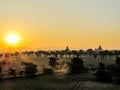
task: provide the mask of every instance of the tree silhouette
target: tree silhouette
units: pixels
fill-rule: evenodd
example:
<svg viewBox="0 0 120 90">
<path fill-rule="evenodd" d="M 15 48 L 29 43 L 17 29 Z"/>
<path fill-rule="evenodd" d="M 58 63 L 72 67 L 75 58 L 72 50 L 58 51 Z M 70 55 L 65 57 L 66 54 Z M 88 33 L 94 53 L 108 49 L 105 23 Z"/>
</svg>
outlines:
<svg viewBox="0 0 120 90">
<path fill-rule="evenodd" d="M 100 59 L 103 60 L 104 60 L 105 56 L 105 52 L 103 51 L 99 51 Z"/>
<path fill-rule="evenodd" d="M 120 56 L 119 50 L 114 50 L 114 54 L 117 58 L 119 54 Z"/>
<path fill-rule="evenodd" d="M 79 56 L 85 55 L 84 54 L 85 51 L 84 50 L 79 50 L 78 54 L 79 52 Z"/>
<path fill-rule="evenodd" d="M 53 69 L 55 67 L 57 59 L 54 57 L 50 57 L 49 60 L 49 64 Z"/>
<path fill-rule="evenodd" d="M 31 76 L 35 75 L 36 72 L 37 74 L 37 65 L 32 63 L 21 62 L 24 66 L 25 64 L 25 72 L 26 76 Z"/>
<path fill-rule="evenodd" d="M 115 83 L 120 83 L 120 65 L 116 64 L 111 64 L 113 65 L 109 65 L 107 68 L 109 71 L 110 73 L 111 71 L 112 77 L 114 77 L 113 80 Z"/>
<path fill-rule="evenodd" d="M 97 81 L 104 82 L 112 82 L 112 76 L 111 72 L 110 72 L 107 70 L 98 70 L 95 74 Z"/>
<path fill-rule="evenodd" d="M 83 60 L 80 58 L 76 57 L 71 60 L 70 69 L 70 74 L 79 74 L 83 72 L 84 70 Z"/>
<path fill-rule="evenodd" d="M 88 55 L 93 56 L 95 53 L 96 52 L 92 49 L 87 49 L 87 51 L 86 51 Z"/>
<path fill-rule="evenodd" d="M 119 65 L 120 65 L 120 57 L 116 57 L 115 63 Z"/>
<path fill-rule="evenodd" d="M 99 68 L 100 70 L 104 70 L 105 68 L 105 64 L 104 64 L 100 62 L 99 64 Z"/>
<path fill-rule="evenodd" d="M 42 51 L 36 51 L 35 54 L 37 57 L 41 55 L 42 53 Z"/>
<path fill-rule="evenodd" d="M 80 55 L 78 51 L 74 50 L 71 51 L 71 52 L 74 56 L 79 57 L 79 55 Z"/>
<path fill-rule="evenodd" d="M 18 52 L 16 52 L 14 53 L 16 57 L 19 56 L 20 53 Z"/>
<path fill-rule="evenodd" d="M 10 67 L 8 71 L 9 71 L 9 75 L 14 75 L 12 76 L 16 77 L 16 70 L 17 69 L 13 68 Z"/>
</svg>

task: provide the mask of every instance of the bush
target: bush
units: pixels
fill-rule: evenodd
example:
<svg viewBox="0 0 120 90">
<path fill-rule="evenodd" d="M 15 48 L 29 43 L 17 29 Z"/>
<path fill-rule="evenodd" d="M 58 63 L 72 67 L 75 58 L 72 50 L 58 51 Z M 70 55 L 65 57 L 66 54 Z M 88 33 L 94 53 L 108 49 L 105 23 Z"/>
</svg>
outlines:
<svg viewBox="0 0 120 90">
<path fill-rule="evenodd" d="M 111 72 L 113 76 L 118 77 L 120 74 L 120 66 L 116 64 L 112 64 L 112 65 L 107 66 L 107 69 Z"/>
<path fill-rule="evenodd" d="M 25 65 L 25 72 L 26 76 L 32 76 L 36 74 L 37 72 L 37 65 L 36 64 L 30 63 L 22 62 L 23 65 Z"/>
<path fill-rule="evenodd" d="M 74 58 L 70 61 L 73 63 L 70 63 L 70 72 L 69 70 L 70 74 L 79 74 L 83 72 L 84 70 L 83 60 L 81 58 L 75 57 L 77 58 Z"/>
<path fill-rule="evenodd" d="M 112 75 L 109 71 L 105 70 L 98 70 L 95 74 L 97 81 L 104 82 L 112 82 Z"/>
<path fill-rule="evenodd" d="M 1 64 L 2 65 L 6 65 L 6 61 L 2 61 Z"/>
<path fill-rule="evenodd" d="M 53 74 L 53 70 L 52 69 L 44 68 L 43 70 L 43 74 Z"/>
<path fill-rule="evenodd" d="M 20 71 L 19 74 L 21 76 L 25 74 L 25 72 L 24 71 Z"/>
<path fill-rule="evenodd" d="M 105 70 L 105 64 L 101 63 L 99 63 L 99 69 L 103 70 L 104 68 Z"/>
<path fill-rule="evenodd" d="M 115 63 L 119 65 L 120 65 L 120 57 L 116 57 Z"/>
<path fill-rule="evenodd" d="M 9 75 L 14 75 L 12 76 L 16 77 L 16 69 L 14 68 L 9 68 Z"/>
<path fill-rule="evenodd" d="M 49 60 L 49 65 L 53 68 L 54 68 L 56 64 L 56 60 L 58 60 L 54 57 L 51 57 L 49 58 L 50 62 Z"/>
<path fill-rule="evenodd" d="M 114 65 L 110 65 L 106 68 L 110 71 L 108 72 L 111 72 L 112 76 L 115 78 L 114 82 L 119 83 L 120 83 L 120 66 L 116 64 L 112 64 Z"/>
</svg>

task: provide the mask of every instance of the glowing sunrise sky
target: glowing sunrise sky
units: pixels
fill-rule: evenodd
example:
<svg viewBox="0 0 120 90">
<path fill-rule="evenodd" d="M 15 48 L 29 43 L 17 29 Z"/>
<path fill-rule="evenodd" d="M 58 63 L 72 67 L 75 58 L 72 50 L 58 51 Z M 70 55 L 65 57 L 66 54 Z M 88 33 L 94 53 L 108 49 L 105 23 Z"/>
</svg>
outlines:
<svg viewBox="0 0 120 90">
<path fill-rule="evenodd" d="M 5 38 L 7 34 L 12 33 L 16 33 L 20 36 L 21 40 L 16 46 L 22 47 L 43 48 L 63 48 L 67 46 L 67 45 L 71 47 L 72 48 L 81 48 L 83 49 L 93 47 L 91 48 L 95 48 L 99 46 L 97 45 L 102 45 L 104 48 L 109 49 L 120 49 L 120 0 L 0 0 L 0 48 L 9 47 L 10 45 L 5 42 L 4 38 Z"/>
</svg>

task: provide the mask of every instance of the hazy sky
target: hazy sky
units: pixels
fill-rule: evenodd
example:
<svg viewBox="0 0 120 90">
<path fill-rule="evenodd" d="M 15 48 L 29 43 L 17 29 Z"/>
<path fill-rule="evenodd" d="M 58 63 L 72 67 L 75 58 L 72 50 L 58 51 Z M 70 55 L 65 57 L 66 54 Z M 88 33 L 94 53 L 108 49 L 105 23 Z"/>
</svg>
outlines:
<svg viewBox="0 0 120 90">
<path fill-rule="evenodd" d="M 1 35 L 0 42 L 0 47 L 5 47 L 10 46 L 5 43 L 4 38 L 7 34 L 12 33 L 18 33 L 21 38 L 21 43 L 20 41 L 19 46 L 27 47 L 54 48 L 62 48 L 68 45 L 72 48 L 90 48 L 90 47 L 94 48 L 98 46 L 98 45 L 102 45 L 104 48 L 113 49 L 119 49 L 120 47 L 120 0 L 0 0 L 0 37 Z"/>
</svg>

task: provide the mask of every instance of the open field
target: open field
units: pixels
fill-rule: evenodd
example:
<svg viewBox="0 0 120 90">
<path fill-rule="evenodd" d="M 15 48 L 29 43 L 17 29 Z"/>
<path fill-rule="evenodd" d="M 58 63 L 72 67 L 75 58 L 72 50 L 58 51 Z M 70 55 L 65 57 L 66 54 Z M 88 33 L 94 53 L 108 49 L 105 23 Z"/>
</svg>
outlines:
<svg viewBox="0 0 120 90">
<path fill-rule="evenodd" d="M 3 66 L 1 67 L 3 68 L 2 73 L 2 78 L 5 78 L 2 80 L 0 82 L 0 90 L 94 90 L 92 89 L 101 90 L 120 90 L 120 86 L 111 84 L 101 83 L 95 82 L 95 77 L 93 73 L 91 72 L 79 75 L 75 75 L 71 76 L 67 75 L 66 74 L 68 67 L 67 63 L 71 62 L 71 58 L 58 58 L 60 59 L 56 61 L 59 62 L 65 61 L 65 63 L 62 67 L 60 71 L 58 67 L 58 69 L 55 69 L 55 72 L 59 71 L 60 72 L 53 75 L 39 75 L 36 77 L 27 77 L 29 78 L 21 77 L 19 76 L 19 72 L 24 70 L 24 66 L 20 63 L 23 62 L 31 62 L 37 65 L 37 70 L 38 70 L 37 74 L 41 74 L 44 66 L 46 68 L 51 68 L 49 65 L 49 61 L 48 57 L 44 56 L 45 57 L 37 57 L 33 55 L 34 56 L 24 56 L 12 57 L 9 59 L 5 58 L 1 58 L 1 62 L 4 61 L 6 61 L 6 64 Z M 100 61 L 101 62 L 102 62 L 106 64 L 106 65 L 113 64 L 115 60 L 115 57 L 112 57 L 112 60 L 100 60 L 99 57 L 95 59 L 95 58 L 88 56 L 84 56 L 80 57 L 82 58 L 84 62 L 84 66 L 88 68 L 94 67 L 93 68 L 99 67 L 98 66 Z M 15 68 L 16 70 L 17 77 L 9 79 L 11 77 L 13 77 L 14 76 L 10 76 L 8 72 L 9 67 Z M 4 79 L 6 78 L 8 78 L 8 79 Z"/>
<path fill-rule="evenodd" d="M 48 75 L 46 77 L 46 75 L 44 76 L 39 76 L 37 77 L 25 78 L 11 79 L 0 81 L 0 90 L 94 90 L 92 89 L 99 90 L 120 90 L 120 86 L 114 85 L 112 84 L 100 83 L 92 81 L 81 80 L 78 76 L 70 76 L 56 75 L 52 76 Z"/>
<path fill-rule="evenodd" d="M 47 56 L 39 57 L 37 57 L 34 55 L 30 56 L 25 56 L 11 57 L 10 59 L 4 58 L 6 57 L 0 58 L 1 63 L 3 61 L 7 62 L 6 63 L 6 64 L 1 67 L 3 68 L 2 73 L 4 78 L 10 77 L 8 75 L 8 70 L 11 66 L 11 68 L 15 68 L 16 70 L 16 74 L 18 75 L 20 71 L 24 71 L 24 66 L 20 63 L 23 62 L 31 62 L 37 65 L 37 70 L 38 70 L 37 74 L 41 74 L 44 67 L 45 68 L 51 68 L 49 64 L 49 60 Z M 107 65 L 115 63 L 115 57 L 112 57 L 112 60 L 100 60 L 100 59 L 99 57 L 95 59 L 95 58 L 88 56 L 83 56 L 80 58 L 82 58 L 84 62 L 84 66 L 88 68 L 97 68 L 99 64 L 99 62 L 103 62 L 106 66 Z M 68 58 L 64 57 L 65 58 L 58 58 L 60 59 L 56 61 L 60 63 L 64 61 L 65 63 L 63 64 L 61 69 L 59 69 L 59 65 L 57 66 L 58 68 L 54 70 L 56 71 L 54 72 L 58 72 L 65 73 L 67 72 L 69 67 L 68 66 L 67 64 L 71 62 L 72 57 Z"/>
</svg>

